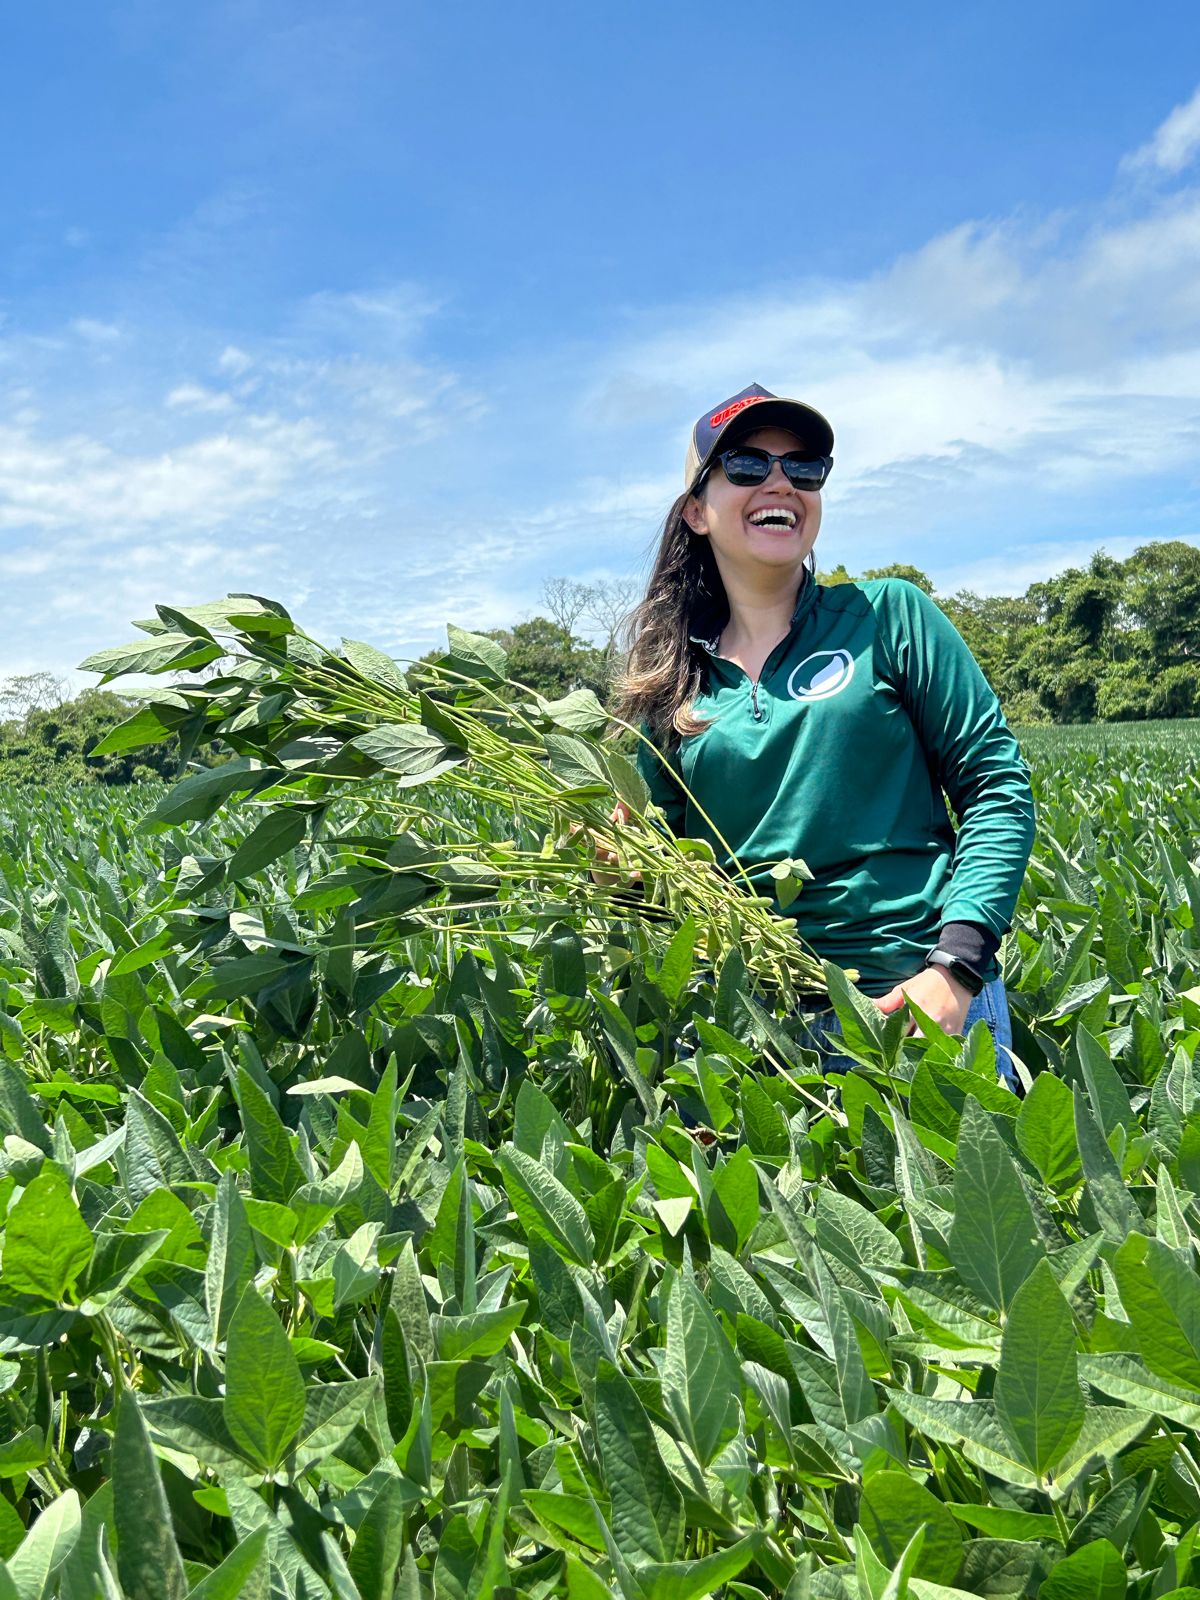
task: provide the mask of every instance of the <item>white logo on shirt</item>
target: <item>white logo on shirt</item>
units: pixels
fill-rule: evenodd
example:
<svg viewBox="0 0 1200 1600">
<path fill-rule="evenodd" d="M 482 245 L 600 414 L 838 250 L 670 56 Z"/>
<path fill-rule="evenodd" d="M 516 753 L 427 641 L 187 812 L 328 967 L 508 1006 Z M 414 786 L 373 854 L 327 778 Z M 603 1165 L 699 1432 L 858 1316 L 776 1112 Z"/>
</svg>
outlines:
<svg viewBox="0 0 1200 1600">
<path fill-rule="evenodd" d="M 847 650 L 838 650 L 817 652 L 807 657 L 794 668 L 788 679 L 787 690 L 792 698 L 804 701 L 828 698 L 841 692 L 851 681 L 854 671 L 854 660 Z"/>
</svg>

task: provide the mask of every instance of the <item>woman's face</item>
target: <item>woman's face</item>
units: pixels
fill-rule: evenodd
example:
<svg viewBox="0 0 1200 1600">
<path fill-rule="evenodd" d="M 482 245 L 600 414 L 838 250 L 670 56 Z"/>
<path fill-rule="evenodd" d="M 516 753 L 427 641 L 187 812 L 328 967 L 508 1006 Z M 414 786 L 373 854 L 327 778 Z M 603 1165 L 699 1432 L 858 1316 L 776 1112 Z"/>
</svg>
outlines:
<svg viewBox="0 0 1200 1600">
<path fill-rule="evenodd" d="M 730 484 L 719 461 L 708 475 L 700 494 L 689 498 L 683 513 L 692 531 L 710 539 L 719 571 L 759 571 L 768 567 L 797 575 L 819 532 L 822 505 L 820 492 L 795 489 L 776 461 L 765 482 L 744 488 Z M 779 455 L 806 449 L 802 440 L 784 429 L 773 427 L 755 430 L 738 441 Z M 757 518 L 767 509 L 782 509 L 792 514 L 794 520 L 789 527 L 776 522 L 760 525 Z"/>
</svg>

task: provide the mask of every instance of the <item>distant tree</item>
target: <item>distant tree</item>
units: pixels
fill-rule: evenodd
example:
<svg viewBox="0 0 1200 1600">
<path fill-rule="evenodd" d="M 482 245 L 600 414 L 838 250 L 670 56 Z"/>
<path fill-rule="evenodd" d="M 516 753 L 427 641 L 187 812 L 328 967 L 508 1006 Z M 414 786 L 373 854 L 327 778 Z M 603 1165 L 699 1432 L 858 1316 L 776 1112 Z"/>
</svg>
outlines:
<svg viewBox="0 0 1200 1600">
<path fill-rule="evenodd" d="M 31 673 L 11 675 L 0 681 L 0 716 L 21 721 L 32 711 L 50 709 L 63 703 L 67 688 L 66 680 L 45 670 Z"/>
<path fill-rule="evenodd" d="M 1152 654 L 1166 664 L 1200 659 L 1200 548 L 1175 539 L 1139 547 L 1125 565 L 1126 577 L 1125 592 L 1127 609 L 1134 621 L 1145 629 Z"/>
<path fill-rule="evenodd" d="M 933 583 L 924 572 L 914 566 L 903 563 L 893 563 L 886 566 L 867 570 L 862 576 L 869 580 L 895 577 L 907 580 L 923 591 L 927 595 L 932 596 L 934 591 Z"/>
<path fill-rule="evenodd" d="M 147 777 L 173 776 L 179 757 L 177 740 L 111 756 L 95 757 L 91 753 L 110 729 L 128 718 L 137 702 L 110 691 L 96 688 L 83 691 L 78 697 L 51 707 L 32 709 L 23 719 L 6 722 L 0 730 L 0 777 L 20 783 L 91 782 L 122 785 Z"/>
<path fill-rule="evenodd" d="M 588 613 L 593 601 L 593 588 L 587 584 L 564 577 L 553 577 L 543 581 L 543 600 L 547 616 L 570 636 L 574 634 L 576 625 L 580 618 Z"/>
<path fill-rule="evenodd" d="M 827 587 L 836 586 L 857 581 L 854 575 L 850 574 L 844 564 L 839 563 L 836 567 L 828 571 L 818 570 L 816 574 L 816 581 L 821 585 Z"/>
</svg>

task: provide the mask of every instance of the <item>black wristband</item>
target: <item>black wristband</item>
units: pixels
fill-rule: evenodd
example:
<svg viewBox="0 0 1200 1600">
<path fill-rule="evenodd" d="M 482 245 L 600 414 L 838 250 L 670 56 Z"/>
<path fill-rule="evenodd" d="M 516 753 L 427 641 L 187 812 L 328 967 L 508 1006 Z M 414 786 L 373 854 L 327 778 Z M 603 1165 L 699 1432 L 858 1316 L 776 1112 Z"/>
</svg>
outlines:
<svg viewBox="0 0 1200 1600">
<path fill-rule="evenodd" d="M 980 973 L 988 967 L 998 951 L 999 941 L 991 930 L 977 923 L 962 921 L 950 921 L 942 926 L 937 941 L 937 948 L 955 957 Z"/>
</svg>

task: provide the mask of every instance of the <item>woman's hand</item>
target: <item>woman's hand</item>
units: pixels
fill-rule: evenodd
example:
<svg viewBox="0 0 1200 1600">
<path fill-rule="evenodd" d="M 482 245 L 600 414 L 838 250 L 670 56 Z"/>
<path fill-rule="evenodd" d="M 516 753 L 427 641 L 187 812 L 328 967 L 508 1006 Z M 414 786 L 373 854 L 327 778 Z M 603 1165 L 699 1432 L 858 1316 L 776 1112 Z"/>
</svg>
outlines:
<svg viewBox="0 0 1200 1600">
<path fill-rule="evenodd" d="M 604 844 L 593 835 L 592 842 L 595 865 L 590 869 L 593 881 L 600 887 L 611 887 L 619 882 L 619 873 L 606 869 L 619 867 L 619 853 L 614 849 Z M 610 821 L 619 827 L 630 819 L 630 809 L 618 799 L 610 816 Z M 634 884 L 641 882 L 641 871 L 635 870 L 628 874 L 627 881 Z M 577 825 L 573 825 L 572 831 L 576 831 Z"/>
<path fill-rule="evenodd" d="M 919 1007 L 949 1034 L 958 1035 L 962 1034 L 972 995 L 943 968 L 935 966 L 924 969 L 875 1001 L 883 1013 L 896 1012 L 909 994 Z M 914 1019 L 907 1031 L 911 1035 L 918 1030 Z"/>
</svg>

